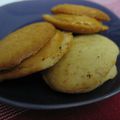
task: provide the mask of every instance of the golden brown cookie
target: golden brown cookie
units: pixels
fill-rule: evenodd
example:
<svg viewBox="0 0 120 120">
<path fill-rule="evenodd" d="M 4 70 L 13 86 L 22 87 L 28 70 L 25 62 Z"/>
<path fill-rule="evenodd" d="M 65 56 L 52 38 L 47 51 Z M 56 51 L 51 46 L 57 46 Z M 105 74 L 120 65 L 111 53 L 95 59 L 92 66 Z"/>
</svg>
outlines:
<svg viewBox="0 0 120 120">
<path fill-rule="evenodd" d="M 51 23 L 56 26 L 56 27 L 61 29 L 63 30 L 70 31 L 76 33 L 88 34 L 95 33 L 102 31 L 104 31 L 108 29 L 108 27 L 104 25 L 100 22 L 93 18 L 91 18 L 87 16 L 83 16 L 69 15 L 62 14 L 58 14 L 56 15 L 43 15 L 44 20 L 45 20 Z"/>
<path fill-rule="evenodd" d="M 25 59 L 38 52 L 55 34 L 56 32 L 56 30 L 52 24 L 45 22 L 37 22 L 39 23 L 34 23 L 26 26 L 17 30 L 18 31 L 13 32 L 1 40 L 0 45 L 0 70 L 3 70 L 12 68 L 19 64 Z"/>
<path fill-rule="evenodd" d="M 119 54 L 119 49 L 116 44 L 112 42 L 112 41 L 105 37 L 100 35 L 82 35 L 80 36 L 74 37 L 72 44 L 72 46 L 68 52 L 57 64 L 52 67 L 48 69 L 44 75 L 45 80 L 48 85 L 52 88 L 58 91 L 68 93 L 82 93 L 89 92 L 93 90 L 104 83 L 106 81 L 116 76 L 116 68 L 113 68 L 113 66 L 115 66 L 118 54 Z"/>
<path fill-rule="evenodd" d="M 59 5 L 58 5 L 52 8 L 52 12 L 56 14 L 65 14 L 80 15 L 84 15 L 95 18 L 96 19 L 102 21 L 109 21 L 110 19 L 109 15 L 108 15 L 104 12 L 96 8 L 94 8 L 87 6 L 80 5 L 68 4 L 61 4 Z"/>
<path fill-rule="evenodd" d="M 60 60 L 63 55 L 67 52 L 71 44 L 71 42 L 73 38 L 72 34 L 70 33 L 66 33 L 58 31 L 57 31 L 56 35 L 45 45 L 46 46 L 42 48 L 38 53 L 31 57 L 25 60 L 18 66 L 16 68 L 9 71 L 3 72 L 0 73 L 0 80 L 11 79 L 25 76 L 31 74 L 35 72 L 37 72 L 50 67 L 52 66 Z"/>
</svg>

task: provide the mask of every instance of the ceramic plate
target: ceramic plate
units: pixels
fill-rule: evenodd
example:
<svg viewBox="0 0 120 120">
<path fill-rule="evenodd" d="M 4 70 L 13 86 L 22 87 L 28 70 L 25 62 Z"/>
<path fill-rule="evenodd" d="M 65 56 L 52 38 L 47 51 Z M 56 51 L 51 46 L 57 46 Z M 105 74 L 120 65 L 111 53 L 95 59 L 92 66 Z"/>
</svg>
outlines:
<svg viewBox="0 0 120 120">
<path fill-rule="evenodd" d="M 24 78 L 14 80 L 6 81 L 0 83 L 0 101 L 9 104 L 16 106 L 27 108 L 36 109 L 53 109 L 66 108 L 75 106 L 79 106 L 88 104 L 102 100 L 111 96 L 119 92 L 120 90 L 120 57 L 118 57 L 117 64 L 118 71 L 118 75 L 114 79 L 107 82 L 103 85 L 95 90 L 89 93 L 85 94 L 75 94 L 73 95 L 56 92 L 50 89 L 44 82 L 41 76 L 40 72 Z M 106 23 L 110 28 L 111 29 L 103 33 L 106 36 L 113 40 L 120 48 L 120 22 L 118 18 L 112 12 L 105 8 L 97 4 L 90 2 L 86 1 L 74 0 L 55 0 L 57 1 L 51 0 L 34 0 L 32 1 L 27 1 L 19 2 L 8 4 L 0 8 L 0 40 L 8 34 L 17 29 L 28 24 L 39 21 L 42 21 L 42 14 L 46 13 L 50 13 L 50 8 L 56 5 L 56 4 L 65 3 L 71 3 L 83 5 L 87 5 L 93 7 L 98 8 L 104 11 L 111 16 L 111 21 Z"/>
</svg>

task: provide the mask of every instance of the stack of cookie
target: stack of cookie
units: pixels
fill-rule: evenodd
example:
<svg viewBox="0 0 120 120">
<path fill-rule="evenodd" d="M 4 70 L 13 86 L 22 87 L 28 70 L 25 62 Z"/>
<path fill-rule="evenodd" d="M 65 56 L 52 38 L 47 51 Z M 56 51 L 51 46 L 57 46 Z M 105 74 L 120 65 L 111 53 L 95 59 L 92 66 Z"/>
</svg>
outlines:
<svg viewBox="0 0 120 120">
<path fill-rule="evenodd" d="M 39 23 L 34 23 L 30 25 L 24 27 L 10 34 L 1 41 L 0 46 L 0 55 L 1 53 L 0 60 L 0 71 L 1 69 L 0 76 L 0 80 L 11 79 L 16 78 L 23 77 L 30 74 L 40 71 L 52 66 L 57 62 L 58 62 L 61 57 L 66 53 L 69 47 L 73 37 L 71 33 L 62 32 L 60 31 L 55 29 L 55 28 L 52 24 L 45 22 L 41 22 Z"/>
<path fill-rule="evenodd" d="M 36 72 L 41 71 L 47 69 L 44 73 L 43 77 L 48 85 L 53 89 L 61 92 L 70 93 L 81 93 L 88 92 L 96 88 L 101 85 L 106 81 L 115 77 L 117 73 L 116 64 L 117 57 L 119 53 L 119 49 L 116 44 L 107 38 L 101 35 L 96 34 L 96 33 L 104 31 L 110 28 L 102 23 L 104 21 L 109 21 L 110 17 L 107 14 L 100 10 L 86 6 L 79 5 L 65 4 L 61 4 L 63 5 L 58 5 L 52 8 L 53 15 L 43 15 L 43 18 L 48 22 L 39 22 L 28 25 L 10 34 L 1 40 L 0 45 L 0 81 L 4 80 L 13 79 L 26 76 Z M 71 33 L 78 33 L 75 36 Z"/>
<path fill-rule="evenodd" d="M 104 31 L 108 29 L 108 26 L 102 24 L 102 21 L 109 21 L 110 19 L 110 17 L 105 13 L 98 9 L 85 6 L 69 4 L 60 4 L 62 5 L 58 5 L 54 7 L 53 7 L 51 11 L 55 14 L 53 15 L 47 15 L 49 14 L 43 15 L 43 17 L 44 19 L 49 22 L 53 24 L 58 28 L 64 30 L 76 33 L 86 34 L 90 34 L 99 32 Z"/>
</svg>

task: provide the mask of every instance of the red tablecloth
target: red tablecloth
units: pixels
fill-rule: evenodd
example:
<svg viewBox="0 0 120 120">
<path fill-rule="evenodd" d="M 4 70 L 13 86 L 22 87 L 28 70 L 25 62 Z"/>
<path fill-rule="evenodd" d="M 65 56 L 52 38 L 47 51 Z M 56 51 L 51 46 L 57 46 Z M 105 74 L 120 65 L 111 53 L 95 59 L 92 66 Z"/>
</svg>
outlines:
<svg viewBox="0 0 120 120">
<path fill-rule="evenodd" d="M 49 111 L 51 110 L 47 111 L 32 111 L 32 110 L 22 114 L 18 116 L 14 119 L 11 120 L 120 120 L 120 94 L 118 94 L 110 98 L 103 101 L 92 104 L 86 106 L 74 108 L 68 109 L 55 110 Z"/>
<path fill-rule="evenodd" d="M 81 107 L 73 108 L 69 109 L 55 110 L 49 111 L 35 111 L 23 109 L 17 108 L 11 107 L 13 106 L 8 106 L 0 104 L 0 120 L 120 120 L 120 93 L 106 100 L 100 102 L 85 106 Z M 103 5 L 103 6 L 107 7 L 113 11 L 116 15 L 120 16 L 120 0 L 91 0 L 89 1 L 93 1 Z"/>
</svg>

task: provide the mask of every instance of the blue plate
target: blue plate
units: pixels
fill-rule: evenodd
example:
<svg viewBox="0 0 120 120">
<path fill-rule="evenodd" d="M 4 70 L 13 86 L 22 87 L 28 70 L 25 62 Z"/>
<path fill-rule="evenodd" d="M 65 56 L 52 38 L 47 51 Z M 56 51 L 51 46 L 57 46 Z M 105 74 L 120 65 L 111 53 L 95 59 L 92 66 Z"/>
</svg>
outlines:
<svg viewBox="0 0 120 120">
<path fill-rule="evenodd" d="M 7 81 L 0 83 L 0 101 L 9 104 L 26 108 L 37 109 L 51 109 L 66 108 L 75 106 L 79 106 L 88 104 L 105 99 L 119 92 L 120 90 L 120 57 L 118 57 L 117 64 L 118 71 L 118 75 L 114 79 L 107 82 L 103 85 L 95 90 L 89 93 L 85 94 L 76 94 L 72 95 L 56 92 L 50 89 L 44 82 L 41 76 L 41 73 L 39 72 L 30 76 L 15 80 Z M 120 23 L 119 18 L 110 11 L 107 9 L 97 4 L 91 2 L 85 1 L 75 0 L 55 0 L 57 1 L 49 0 L 36 0 L 34 1 L 26 1 L 9 4 L 0 8 L 0 40 L 8 34 L 17 29 L 28 24 L 39 21 L 42 21 L 42 14 L 49 13 L 50 13 L 50 8 L 56 5 L 56 4 L 65 3 L 72 3 L 76 4 L 87 5 L 93 7 L 98 8 L 104 11 L 111 16 L 111 20 L 112 21 L 104 23 L 107 24 L 110 28 L 111 29 L 105 32 L 101 34 L 103 34 L 111 39 L 120 47 Z"/>
</svg>

